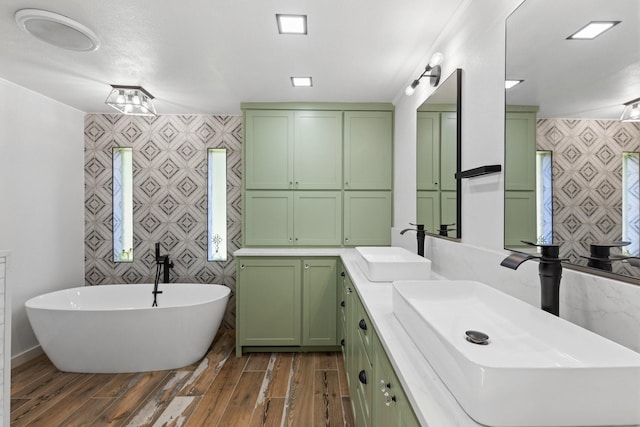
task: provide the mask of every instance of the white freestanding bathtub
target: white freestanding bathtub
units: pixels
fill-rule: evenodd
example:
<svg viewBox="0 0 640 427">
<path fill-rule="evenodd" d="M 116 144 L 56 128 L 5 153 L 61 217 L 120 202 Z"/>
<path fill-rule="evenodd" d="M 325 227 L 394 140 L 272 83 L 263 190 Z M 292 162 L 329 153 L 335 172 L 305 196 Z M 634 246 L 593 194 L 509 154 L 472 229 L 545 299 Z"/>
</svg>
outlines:
<svg viewBox="0 0 640 427">
<path fill-rule="evenodd" d="M 69 372 L 94 373 L 111 373 L 138 372 L 173 369 L 194 363 L 204 356 L 220 325 L 231 290 L 224 285 L 194 284 L 168 284 L 160 283 L 158 289 L 164 293 L 157 295 L 157 307 L 153 307 L 153 284 L 103 285 L 72 288 L 46 294 L 32 298 L 25 303 L 28 316 L 37 338 L 45 353 L 59 370 Z"/>
</svg>

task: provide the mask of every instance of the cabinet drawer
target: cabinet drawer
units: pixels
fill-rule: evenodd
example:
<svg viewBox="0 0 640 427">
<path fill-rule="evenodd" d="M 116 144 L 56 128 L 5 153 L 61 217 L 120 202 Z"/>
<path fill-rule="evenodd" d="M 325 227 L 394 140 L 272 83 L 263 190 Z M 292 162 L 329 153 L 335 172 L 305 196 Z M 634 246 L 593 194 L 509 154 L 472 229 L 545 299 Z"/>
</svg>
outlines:
<svg viewBox="0 0 640 427">
<path fill-rule="evenodd" d="M 372 324 L 362 304 L 358 300 L 357 308 L 356 327 L 363 346 L 364 351 L 369 360 L 372 360 L 372 350 L 374 333 Z"/>
</svg>

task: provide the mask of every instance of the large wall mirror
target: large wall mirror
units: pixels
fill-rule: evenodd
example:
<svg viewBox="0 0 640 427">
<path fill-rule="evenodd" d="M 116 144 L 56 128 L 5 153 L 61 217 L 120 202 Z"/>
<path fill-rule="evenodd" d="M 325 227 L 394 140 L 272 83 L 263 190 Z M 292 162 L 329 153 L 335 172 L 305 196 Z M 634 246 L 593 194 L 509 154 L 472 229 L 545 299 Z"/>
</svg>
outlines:
<svg viewBox="0 0 640 427">
<path fill-rule="evenodd" d="M 521 240 L 560 245 L 560 254 L 569 264 L 596 274 L 611 276 L 634 283 L 640 283 L 640 223 L 638 154 L 640 150 L 640 122 L 622 120 L 629 116 L 640 121 L 640 3 L 636 0 L 526 0 L 506 21 L 506 80 L 514 86 L 506 89 L 505 151 L 505 249 L 527 252 Z M 595 23 L 606 30 L 594 38 L 575 34 L 590 23 Z"/>
<path fill-rule="evenodd" d="M 417 109 L 417 222 L 424 225 L 428 233 L 434 235 L 461 239 L 461 223 L 460 180 L 455 178 L 456 173 L 460 171 L 461 161 L 460 155 L 461 133 L 461 82 L 462 70 L 458 69 L 440 83 L 435 92 Z"/>
</svg>

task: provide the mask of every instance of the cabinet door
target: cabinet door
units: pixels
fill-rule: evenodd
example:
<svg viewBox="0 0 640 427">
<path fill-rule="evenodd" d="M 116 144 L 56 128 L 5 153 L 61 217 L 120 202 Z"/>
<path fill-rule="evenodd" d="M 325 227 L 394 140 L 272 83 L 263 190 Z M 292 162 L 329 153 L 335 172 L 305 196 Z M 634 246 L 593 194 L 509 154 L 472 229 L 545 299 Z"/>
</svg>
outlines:
<svg viewBox="0 0 640 427">
<path fill-rule="evenodd" d="M 293 193 L 289 191 L 245 191 L 245 243 L 249 246 L 284 246 L 293 244 L 294 231 L 293 226 Z"/>
<path fill-rule="evenodd" d="M 455 177 L 457 162 L 457 114 L 453 112 L 443 112 L 441 115 L 441 129 L 440 152 L 440 189 L 446 191 L 456 191 L 457 185 L 457 181 Z"/>
<path fill-rule="evenodd" d="M 418 224 L 424 224 L 426 230 L 431 233 L 437 233 L 439 229 L 440 219 L 440 191 L 417 191 L 417 220 Z"/>
<path fill-rule="evenodd" d="M 454 224 L 453 226 L 449 227 L 449 237 L 456 237 L 455 229 L 457 225 L 457 199 L 455 191 L 441 191 L 440 195 L 441 203 L 440 202 L 441 210 L 441 224 Z M 440 224 L 437 224 L 436 232 L 439 232 Z"/>
<path fill-rule="evenodd" d="M 342 113 L 335 111 L 301 111 L 295 112 L 294 139 L 294 181 L 295 189 L 309 190 L 322 189 L 326 190 L 342 188 Z"/>
<path fill-rule="evenodd" d="M 511 247 L 526 246 L 521 240 L 537 242 L 536 229 L 536 198 L 535 191 L 505 191 L 505 246 Z"/>
<path fill-rule="evenodd" d="M 337 344 L 336 339 L 337 326 L 336 321 L 336 311 L 337 288 L 336 284 L 337 270 L 337 263 L 335 259 L 303 259 L 303 285 L 302 289 L 303 305 L 303 318 L 302 345 L 320 345 L 333 346 Z"/>
<path fill-rule="evenodd" d="M 531 191 L 535 189 L 536 139 L 536 113 L 507 113 L 505 124 L 505 166 L 505 190 L 527 190 Z"/>
<path fill-rule="evenodd" d="M 391 238 L 390 233 L 392 218 L 392 207 L 391 192 L 383 191 L 348 191 L 344 193 L 345 204 L 344 211 L 344 244 L 349 246 L 364 245 L 390 245 Z"/>
<path fill-rule="evenodd" d="M 299 259 L 276 258 L 239 258 L 237 294 L 237 321 L 239 328 L 239 336 L 238 341 L 240 345 L 255 346 L 300 345 L 301 329 L 301 263 Z"/>
<path fill-rule="evenodd" d="M 245 112 L 245 189 L 288 189 L 293 188 L 293 132 L 294 120 L 292 112 L 282 111 L 256 110 Z"/>
<path fill-rule="evenodd" d="M 315 191 L 294 191 L 294 243 L 297 245 L 320 246 L 339 246 L 342 239 L 342 205 L 341 192 L 337 191 L 327 191 L 321 192 Z"/>
<path fill-rule="evenodd" d="M 440 114 L 436 112 L 417 112 L 417 119 L 417 188 L 419 190 L 439 190 L 440 166 Z"/>
<path fill-rule="evenodd" d="M 344 161 L 345 179 L 344 188 L 352 190 L 392 190 L 393 143 L 392 112 L 376 112 L 372 111 L 362 112 L 349 111 L 344 113 Z"/>
</svg>

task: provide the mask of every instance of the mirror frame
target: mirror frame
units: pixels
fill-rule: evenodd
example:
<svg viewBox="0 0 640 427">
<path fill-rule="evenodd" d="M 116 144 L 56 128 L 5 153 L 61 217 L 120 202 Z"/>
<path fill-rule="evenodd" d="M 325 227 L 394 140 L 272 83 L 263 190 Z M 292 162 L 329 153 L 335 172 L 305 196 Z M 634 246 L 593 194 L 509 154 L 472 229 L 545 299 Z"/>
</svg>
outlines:
<svg viewBox="0 0 640 427">
<path fill-rule="evenodd" d="M 456 220 L 455 229 L 456 233 L 455 237 L 444 236 L 439 234 L 435 229 L 433 233 L 427 229 L 426 234 L 430 236 L 458 242 L 462 239 L 462 200 L 461 196 L 462 184 L 461 178 L 456 177 L 462 170 L 462 77 L 462 68 L 456 68 L 446 77 L 440 80 L 440 85 L 416 108 L 416 114 L 424 104 L 428 103 L 429 99 L 436 93 L 439 87 L 450 79 L 454 79 L 456 86 L 455 104 L 456 122 L 456 163 L 455 167 L 456 185 Z M 418 130 L 416 125 L 416 142 L 418 138 L 417 134 Z M 417 170 L 416 168 L 416 182 L 417 180 Z M 416 219 L 417 217 L 417 205 L 416 207 Z M 418 191 L 416 187 L 416 197 Z"/>
</svg>

